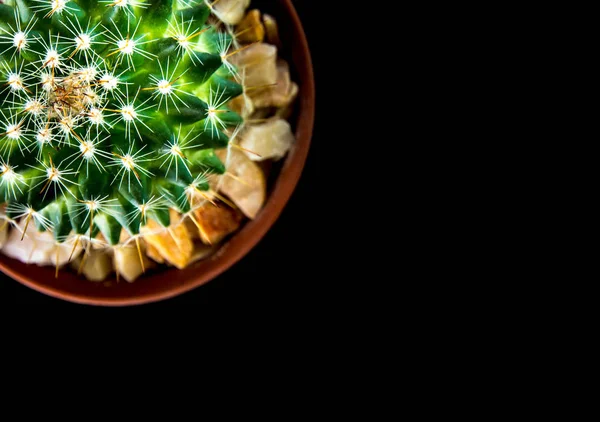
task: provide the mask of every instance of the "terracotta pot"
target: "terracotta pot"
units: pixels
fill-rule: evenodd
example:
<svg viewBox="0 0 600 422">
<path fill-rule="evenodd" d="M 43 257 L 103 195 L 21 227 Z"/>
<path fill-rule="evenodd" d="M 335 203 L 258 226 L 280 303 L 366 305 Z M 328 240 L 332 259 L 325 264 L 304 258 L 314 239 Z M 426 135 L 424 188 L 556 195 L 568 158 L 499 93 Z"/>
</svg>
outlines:
<svg viewBox="0 0 600 422">
<path fill-rule="evenodd" d="M 297 142 L 282 163 L 277 166 L 277 175 L 269 187 L 268 198 L 263 209 L 255 220 L 247 222 L 242 229 L 230 238 L 213 257 L 182 270 L 166 268 L 147 273 L 131 284 L 123 281 L 106 288 L 102 283 L 90 282 L 70 271 L 62 270 L 59 279 L 54 278 L 54 267 L 42 267 L 22 263 L 0 254 L 0 270 L 17 281 L 39 292 L 61 299 L 78 303 L 105 306 L 122 306 L 143 304 L 162 300 L 176 296 L 196 288 L 212 280 L 245 256 L 263 237 L 279 216 L 299 181 L 309 151 L 315 115 L 315 89 L 311 57 L 303 28 L 291 0 L 273 0 L 267 1 L 253 0 L 251 6 L 274 16 L 279 24 L 283 46 L 280 55 L 289 61 L 293 79 L 300 87 L 295 113 L 290 121 L 295 130 Z"/>
</svg>

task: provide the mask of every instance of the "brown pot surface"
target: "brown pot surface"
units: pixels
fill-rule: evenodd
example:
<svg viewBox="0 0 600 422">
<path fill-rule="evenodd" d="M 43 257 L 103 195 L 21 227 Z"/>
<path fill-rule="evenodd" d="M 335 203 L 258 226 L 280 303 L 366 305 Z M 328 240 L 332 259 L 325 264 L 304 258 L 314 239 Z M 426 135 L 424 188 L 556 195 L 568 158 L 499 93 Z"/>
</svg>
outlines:
<svg viewBox="0 0 600 422">
<path fill-rule="evenodd" d="M 274 16 L 279 24 L 283 47 L 280 53 L 290 64 L 293 79 L 300 87 L 294 116 L 289 120 L 295 130 L 296 142 L 282 164 L 277 177 L 269 188 L 269 196 L 262 210 L 255 219 L 246 223 L 243 228 L 229 239 L 212 257 L 182 270 L 162 268 L 150 271 L 133 283 L 121 282 L 106 288 L 102 283 L 93 283 L 72 272 L 63 270 L 57 280 L 54 268 L 26 264 L 0 254 L 0 270 L 17 281 L 35 290 L 53 297 L 77 303 L 104 306 L 121 306 L 136 305 L 159 301 L 179 295 L 205 284 L 225 271 L 242 258 L 259 242 L 279 217 L 300 179 L 310 147 L 315 115 L 315 85 L 311 58 L 307 40 L 302 25 L 291 0 L 266 1 L 254 0 L 250 5 Z M 105 281 L 115 281 L 114 276 Z"/>
</svg>

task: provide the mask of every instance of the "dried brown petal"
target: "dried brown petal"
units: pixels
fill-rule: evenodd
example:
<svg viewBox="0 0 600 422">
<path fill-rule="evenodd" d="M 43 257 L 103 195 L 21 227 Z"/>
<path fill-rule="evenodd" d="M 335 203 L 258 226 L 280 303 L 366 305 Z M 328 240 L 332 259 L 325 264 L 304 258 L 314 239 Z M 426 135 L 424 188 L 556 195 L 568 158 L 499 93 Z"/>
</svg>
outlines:
<svg viewBox="0 0 600 422">
<path fill-rule="evenodd" d="M 236 37 L 239 42 L 244 43 L 263 42 L 265 35 L 265 29 L 261 20 L 261 13 L 257 8 L 248 12 L 244 18 L 236 28 Z"/>
<path fill-rule="evenodd" d="M 263 16 L 263 21 L 265 29 L 266 35 L 266 41 L 270 44 L 274 45 L 278 48 L 281 48 L 281 41 L 280 39 L 278 25 L 275 19 L 271 15 L 265 14 Z"/>
<path fill-rule="evenodd" d="M 199 241 L 194 243 L 194 252 L 190 260 L 190 264 L 194 263 L 207 258 L 211 256 L 218 249 L 216 245 L 212 246 L 205 245 L 205 244 Z"/>
<path fill-rule="evenodd" d="M 242 94 L 229 101 L 228 106 L 231 110 L 240 115 L 245 119 L 248 119 L 253 113 L 255 109 L 251 99 L 248 95 Z"/>
<path fill-rule="evenodd" d="M 198 225 L 198 230 L 200 233 L 200 238 L 206 245 L 215 245 L 219 243 L 228 235 L 239 229 L 242 219 L 242 214 L 237 210 L 231 208 L 222 203 L 217 206 L 211 204 L 207 202 L 203 205 L 194 211 L 194 216 Z"/>
<path fill-rule="evenodd" d="M 164 264 L 165 260 L 160 253 L 157 248 L 152 245 L 151 243 L 147 242 L 146 243 L 146 255 L 151 259 L 156 262 L 160 264 Z"/>
<path fill-rule="evenodd" d="M 0 219 L 0 248 L 1 250 L 8 236 L 9 228 L 9 224 L 7 220 Z"/>
<path fill-rule="evenodd" d="M 297 96 L 299 91 L 299 87 L 296 83 L 292 82 L 288 96 L 287 105 L 278 109 L 275 114 L 275 116 L 281 119 L 285 120 L 289 120 L 293 114 L 294 106 L 294 101 Z"/>
<path fill-rule="evenodd" d="M 175 211 L 170 209 L 171 222 L 171 226 L 167 229 L 163 227 L 153 220 L 149 219 L 147 224 L 143 229 L 142 233 L 146 243 L 154 248 L 162 258 L 179 269 L 183 269 L 188 265 L 193 249 L 193 244 L 185 224 L 179 224 L 180 220 L 179 214 Z"/>
</svg>

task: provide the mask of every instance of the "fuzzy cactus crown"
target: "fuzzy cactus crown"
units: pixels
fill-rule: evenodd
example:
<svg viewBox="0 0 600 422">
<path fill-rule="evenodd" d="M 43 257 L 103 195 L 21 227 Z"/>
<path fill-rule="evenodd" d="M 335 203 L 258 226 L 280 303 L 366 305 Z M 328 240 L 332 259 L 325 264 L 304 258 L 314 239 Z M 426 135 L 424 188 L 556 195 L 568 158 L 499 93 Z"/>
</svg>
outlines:
<svg viewBox="0 0 600 422">
<path fill-rule="evenodd" d="M 243 93 L 243 87 L 235 82 L 236 67 L 227 60 L 237 52 L 233 36 L 219 25 L 211 14 L 211 5 L 202 1 L 169 0 L 0 0 L 0 204 L 7 204 L 6 213 L 9 218 L 25 218 L 40 231 L 49 230 L 58 242 L 64 242 L 70 234 L 96 236 L 100 231 L 110 245 L 118 245 L 123 227 L 131 236 L 137 235 L 148 217 L 167 227 L 170 223 L 169 208 L 185 213 L 191 211 L 190 194 L 209 190 L 208 178 L 211 173 L 224 174 L 225 168 L 213 151 L 228 145 L 228 133 L 241 126 L 242 118 L 227 108 L 227 102 Z"/>
</svg>

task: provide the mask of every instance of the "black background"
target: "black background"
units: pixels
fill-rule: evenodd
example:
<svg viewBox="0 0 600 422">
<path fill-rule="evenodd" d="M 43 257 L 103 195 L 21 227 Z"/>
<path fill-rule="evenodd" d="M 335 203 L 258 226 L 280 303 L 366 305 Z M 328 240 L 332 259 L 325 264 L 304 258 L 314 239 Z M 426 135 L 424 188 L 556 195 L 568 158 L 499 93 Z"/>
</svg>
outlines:
<svg viewBox="0 0 600 422">
<path fill-rule="evenodd" d="M 224 310 L 243 309 L 294 311 L 308 311 L 319 302 L 319 294 L 330 280 L 327 275 L 331 269 L 328 258 L 334 246 L 331 226 L 336 219 L 336 214 L 326 194 L 331 175 L 326 174 L 324 152 L 328 137 L 324 131 L 323 110 L 331 109 L 331 103 L 326 103 L 331 97 L 327 95 L 328 88 L 323 82 L 327 56 L 332 54 L 331 44 L 322 40 L 331 38 L 322 24 L 325 19 L 322 13 L 315 14 L 316 2 L 307 0 L 296 0 L 294 4 L 303 22 L 311 50 L 317 86 L 317 118 L 310 153 L 301 179 L 294 193 L 280 217 L 262 241 L 240 261 L 226 272 L 206 285 L 178 297 L 157 303 L 140 306 L 149 309 L 164 309 L 205 306 L 216 307 Z M 42 305 L 54 308 L 88 309 L 93 307 L 69 303 L 43 295 L 24 286 L 0 273 L 0 302 L 1 306 L 20 305 Z"/>
</svg>

